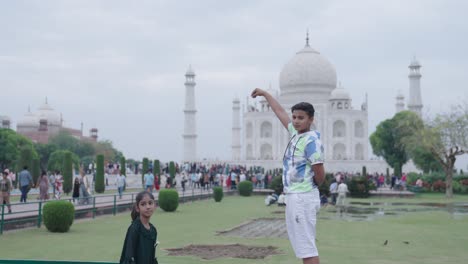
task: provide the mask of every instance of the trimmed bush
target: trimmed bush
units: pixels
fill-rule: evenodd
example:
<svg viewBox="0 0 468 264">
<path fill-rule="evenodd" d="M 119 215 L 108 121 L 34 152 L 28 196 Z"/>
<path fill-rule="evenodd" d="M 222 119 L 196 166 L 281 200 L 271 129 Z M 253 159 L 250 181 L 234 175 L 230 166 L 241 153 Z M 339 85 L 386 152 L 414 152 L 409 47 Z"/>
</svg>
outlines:
<svg viewBox="0 0 468 264">
<path fill-rule="evenodd" d="M 242 196 L 250 196 L 252 194 L 253 188 L 253 183 L 250 181 L 244 181 L 239 183 L 238 188 L 239 194 Z"/>
<path fill-rule="evenodd" d="M 142 185 L 144 186 L 145 182 L 144 184 L 144 174 L 146 174 L 149 168 L 149 162 L 148 158 L 143 158 L 142 167 L 141 178 L 142 176 Z"/>
<path fill-rule="evenodd" d="M 43 208 L 43 219 L 45 227 L 51 232 L 59 232 L 61 233 L 68 232 L 74 220 L 75 210 L 73 205 L 68 201 L 63 200 L 61 201 L 51 201 L 46 203 Z"/>
<path fill-rule="evenodd" d="M 214 187 L 213 190 L 213 197 L 215 201 L 216 202 L 220 202 L 222 200 L 224 195 L 222 187 Z"/>
<path fill-rule="evenodd" d="M 283 192 L 283 188 L 282 177 L 283 176 L 279 175 L 274 177 L 273 178 L 270 184 L 270 189 L 274 190 L 274 192 L 278 195 L 279 195 Z"/>
<path fill-rule="evenodd" d="M 104 176 L 104 156 L 102 155 L 97 155 L 96 160 L 96 170 L 95 185 L 95 189 L 96 193 L 102 193 L 105 191 Z"/>
<path fill-rule="evenodd" d="M 161 172 L 160 161 L 155 159 L 153 162 L 153 174 L 158 177 L 158 184 L 160 184 L 161 176 L 160 178 Z"/>
<path fill-rule="evenodd" d="M 72 190 L 73 173 L 72 160 L 72 154 L 70 151 L 66 151 L 64 156 L 63 165 L 63 189 L 64 193 L 69 194 Z"/>
<path fill-rule="evenodd" d="M 369 197 L 369 183 L 367 179 L 367 177 L 361 177 L 363 176 L 359 177 L 354 177 L 349 181 L 348 185 L 351 197 L 365 198 Z"/>
<path fill-rule="evenodd" d="M 167 212 L 174 212 L 178 208 L 179 202 L 179 196 L 177 191 L 173 189 L 162 189 L 164 190 L 160 190 L 158 198 L 159 206 L 161 209 Z"/>
<path fill-rule="evenodd" d="M 126 176 L 126 161 L 125 157 L 121 157 L 120 162 L 120 171 L 122 175 Z"/>
<path fill-rule="evenodd" d="M 33 179 L 33 183 L 35 184 L 38 183 L 38 178 L 39 178 L 41 173 L 40 166 L 40 162 L 38 158 L 33 158 L 32 163 L 33 165 L 31 174 Z"/>
<path fill-rule="evenodd" d="M 176 171 L 175 164 L 172 160 L 169 164 L 169 174 L 172 179 L 174 179 L 176 174 Z"/>
</svg>

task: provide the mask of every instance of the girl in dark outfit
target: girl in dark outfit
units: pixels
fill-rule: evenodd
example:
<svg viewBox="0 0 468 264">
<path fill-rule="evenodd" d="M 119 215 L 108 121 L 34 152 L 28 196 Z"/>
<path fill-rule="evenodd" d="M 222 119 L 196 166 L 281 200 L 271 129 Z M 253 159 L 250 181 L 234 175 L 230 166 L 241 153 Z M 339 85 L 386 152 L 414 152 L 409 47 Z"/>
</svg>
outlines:
<svg viewBox="0 0 468 264">
<path fill-rule="evenodd" d="M 78 202 L 80 197 L 79 193 L 80 183 L 78 177 L 76 177 L 74 181 L 73 192 L 72 199 L 73 197 L 73 200 L 74 204 L 76 199 L 76 202 Z"/>
<path fill-rule="evenodd" d="M 131 213 L 132 222 L 127 231 L 120 260 L 120 263 L 131 264 L 159 264 L 155 256 L 155 252 L 157 244 L 157 233 L 156 229 L 149 221 L 155 209 L 155 204 L 154 197 L 150 192 L 144 191 L 136 195 L 136 200 Z"/>
</svg>

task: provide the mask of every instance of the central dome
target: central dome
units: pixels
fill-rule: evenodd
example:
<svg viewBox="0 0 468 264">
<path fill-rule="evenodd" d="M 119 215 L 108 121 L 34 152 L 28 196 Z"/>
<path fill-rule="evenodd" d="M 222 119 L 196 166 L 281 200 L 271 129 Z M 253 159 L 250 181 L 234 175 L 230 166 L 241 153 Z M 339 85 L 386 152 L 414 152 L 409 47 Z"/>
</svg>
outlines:
<svg viewBox="0 0 468 264">
<path fill-rule="evenodd" d="M 306 93 L 318 93 L 329 94 L 336 86 L 337 79 L 336 75 L 336 71 L 333 65 L 324 57 L 320 53 L 313 49 L 307 44 L 303 49 L 296 53 L 296 54 L 283 68 L 280 74 L 280 86 L 281 94 Z"/>
<path fill-rule="evenodd" d="M 48 124 L 48 125 L 61 126 L 61 117 L 59 113 L 55 112 L 53 108 L 47 103 L 47 99 L 46 101 L 38 110 L 37 115 L 40 120 L 42 119 L 47 120 Z"/>
</svg>

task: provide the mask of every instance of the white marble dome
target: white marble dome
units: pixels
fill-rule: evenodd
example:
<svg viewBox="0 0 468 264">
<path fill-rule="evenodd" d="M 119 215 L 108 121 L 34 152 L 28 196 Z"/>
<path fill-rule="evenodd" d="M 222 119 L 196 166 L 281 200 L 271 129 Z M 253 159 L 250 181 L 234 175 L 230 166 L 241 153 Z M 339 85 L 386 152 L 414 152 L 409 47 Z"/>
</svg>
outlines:
<svg viewBox="0 0 468 264">
<path fill-rule="evenodd" d="M 349 93 L 340 85 L 332 91 L 330 96 L 330 100 L 350 100 L 351 98 L 349 94 Z"/>
<path fill-rule="evenodd" d="M 39 120 L 43 120 L 43 119 L 47 120 L 47 124 L 50 125 L 61 126 L 61 117 L 59 113 L 55 111 L 54 110 L 54 109 L 49 106 L 47 102 L 46 102 L 38 109 L 37 114 L 37 118 L 38 116 Z"/>
<path fill-rule="evenodd" d="M 39 118 L 34 114 L 29 111 L 24 115 L 24 116 L 18 123 L 17 125 L 21 127 L 39 127 Z"/>
<path fill-rule="evenodd" d="M 320 53 L 313 49 L 307 44 L 303 49 L 296 53 L 296 54 L 283 68 L 280 74 L 280 86 L 281 94 L 296 93 L 330 93 L 336 86 L 337 80 L 335 67 L 323 56 Z"/>
</svg>

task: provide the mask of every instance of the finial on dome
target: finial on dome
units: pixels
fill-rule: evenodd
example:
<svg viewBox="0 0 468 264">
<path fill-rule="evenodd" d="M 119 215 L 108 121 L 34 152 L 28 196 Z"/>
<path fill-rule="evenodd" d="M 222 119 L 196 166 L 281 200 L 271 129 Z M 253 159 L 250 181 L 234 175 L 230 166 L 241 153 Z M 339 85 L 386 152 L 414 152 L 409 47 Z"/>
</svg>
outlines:
<svg viewBox="0 0 468 264">
<path fill-rule="evenodd" d="M 28 113 L 31 113 L 30 106 L 29 104 L 28 107 Z"/>
<path fill-rule="evenodd" d="M 48 104 L 48 99 L 46 95 L 45 100 L 45 104 Z"/>
<path fill-rule="evenodd" d="M 306 47 L 310 47 L 309 44 L 309 30 L 307 27 L 306 36 Z"/>
</svg>

